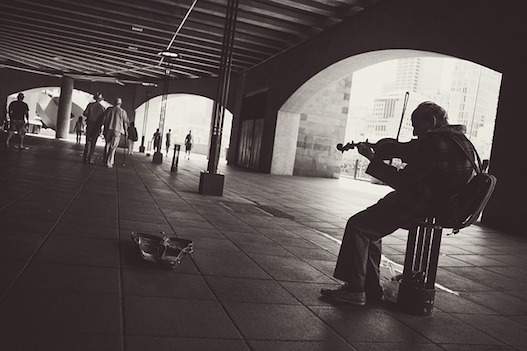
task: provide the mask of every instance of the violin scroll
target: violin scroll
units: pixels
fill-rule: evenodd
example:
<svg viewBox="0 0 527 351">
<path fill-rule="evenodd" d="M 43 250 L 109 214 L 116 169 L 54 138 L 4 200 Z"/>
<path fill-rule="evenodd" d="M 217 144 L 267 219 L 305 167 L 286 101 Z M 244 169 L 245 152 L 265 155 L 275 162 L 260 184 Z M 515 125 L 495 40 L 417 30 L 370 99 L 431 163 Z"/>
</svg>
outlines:
<svg viewBox="0 0 527 351">
<path fill-rule="evenodd" d="M 407 153 L 407 151 L 413 148 L 414 142 L 415 140 L 407 142 L 400 142 L 395 139 L 391 138 L 385 138 L 380 140 L 375 143 L 368 142 L 367 138 L 366 141 L 357 143 L 353 142 L 344 144 L 338 143 L 336 149 L 342 152 L 350 150 L 356 148 L 360 144 L 364 144 L 373 149 L 378 156 L 384 159 L 393 158 L 399 158 Z"/>
<path fill-rule="evenodd" d="M 361 142 L 357 143 L 356 143 L 352 141 L 350 144 L 349 142 L 344 145 L 341 143 L 337 144 L 336 146 L 337 150 L 343 152 L 356 148 Z M 368 145 L 371 147 L 372 147 L 376 144 L 369 143 L 367 139 L 366 140 L 366 141 L 361 143 L 363 143 Z"/>
<path fill-rule="evenodd" d="M 338 151 L 344 152 L 354 148 L 359 144 L 352 142 L 353 143 L 349 143 L 349 142 L 344 145 L 341 143 L 337 144 L 336 147 Z"/>
</svg>

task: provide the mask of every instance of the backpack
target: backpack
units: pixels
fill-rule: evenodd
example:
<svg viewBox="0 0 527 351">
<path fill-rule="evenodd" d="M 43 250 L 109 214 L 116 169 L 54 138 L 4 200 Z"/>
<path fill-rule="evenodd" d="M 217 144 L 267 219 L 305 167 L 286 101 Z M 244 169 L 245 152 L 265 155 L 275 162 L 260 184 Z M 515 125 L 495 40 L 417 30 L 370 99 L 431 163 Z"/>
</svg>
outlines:
<svg viewBox="0 0 527 351">
<path fill-rule="evenodd" d="M 446 212 L 437 218 L 437 223 L 445 228 L 453 228 L 453 234 L 458 233 L 460 229 L 464 228 L 474 223 L 479 217 L 489 200 L 494 190 L 497 181 L 496 177 L 485 172 L 486 171 L 482 166 L 481 160 L 475 148 L 473 148 L 477 161 L 477 165 L 474 159 L 474 155 L 470 155 L 469 153 L 459 140 L 454 135 L 453 139 L 461 148 L 467 156 L 471 163 L 476 173 L 463 188 L 449 199 Z"/>
</svg>

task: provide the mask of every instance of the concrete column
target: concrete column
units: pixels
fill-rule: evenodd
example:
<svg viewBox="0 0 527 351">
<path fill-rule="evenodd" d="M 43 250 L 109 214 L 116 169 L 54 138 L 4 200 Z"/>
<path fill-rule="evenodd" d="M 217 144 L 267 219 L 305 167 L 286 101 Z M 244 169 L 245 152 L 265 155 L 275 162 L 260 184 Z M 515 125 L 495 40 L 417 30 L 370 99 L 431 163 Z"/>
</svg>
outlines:
<svg viewBox="0 0 527 351">
<path fill-rule="evenodd" d="M 280 175 L 293 175 L 295 160 L 300 121 L 300 113 L 295 113 L 280 111 L 279 110 L 277 118 L 275 134 L 272 160 L 270 173 Z"/>
<path fill-rule="evenodd" d="M 61 94 L 60 94 L 58 111 L 56 133 L 56 139 L 67 139 L 69 133 L 70 121 L 72 105 L 72 99 L 74 83 L 74 79 L 69 77 L 62 77 L 61 82 Z"/>
</svg>

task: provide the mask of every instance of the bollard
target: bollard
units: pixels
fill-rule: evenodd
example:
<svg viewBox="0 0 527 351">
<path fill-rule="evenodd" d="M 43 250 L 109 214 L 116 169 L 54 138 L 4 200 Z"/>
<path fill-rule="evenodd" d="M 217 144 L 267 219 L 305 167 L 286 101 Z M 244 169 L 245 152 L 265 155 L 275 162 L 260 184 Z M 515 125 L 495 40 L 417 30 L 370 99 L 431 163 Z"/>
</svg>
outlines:
<svg viewBox="0 0 527 351">
<path fill-rule="evenodd" d="M 177 172 L 178 168 L 179 156 L 180 150 L 180 146 L 179 144 L 175 144 L 174 147 L 174 151 L 172 163 L 171 170 L 171 172 Z"/>
</svg>

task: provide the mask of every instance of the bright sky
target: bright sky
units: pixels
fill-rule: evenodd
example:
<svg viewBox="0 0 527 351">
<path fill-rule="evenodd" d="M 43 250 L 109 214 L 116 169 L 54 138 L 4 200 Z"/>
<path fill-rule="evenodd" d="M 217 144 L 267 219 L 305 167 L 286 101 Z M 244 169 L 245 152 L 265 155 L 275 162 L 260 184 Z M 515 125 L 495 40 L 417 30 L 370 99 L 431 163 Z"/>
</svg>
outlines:
<svg viewBox="0 0 527 351">
<path fill-rule="evenodd" d="M 382 92 L 385 85 L 395 81 L 395 77 L 397 61 L 395 60 L 388 61 L 373 65 L 357 71 L 353 75 L 353 81 L 351 91 L 351 96 L 354 101 L 360 101 L 362 104 L 369 105 L 369 102 L 373 102 L 374 97 L 378 95 Z"/>
<path fill-rule="evenodd" d="M 352 105 L 368 105 L 373 104 L 373 100 L 377 95 L 381 94 L 386 85 L 395 82 L 395 77 L 397 64 L 397 60 L 391 60 L 364 68 L 358 71 L 354 72 L 351 93 L 352 101 Z M 442 90 L 448 90 L 450 87 L 450 81 L 452 73 L 454 67 L 455 59 L 449 58 L 422 58 L 427 61 L 427 67 L 441 73 L 440 82 L 432 82 Z"/>
</svg>

